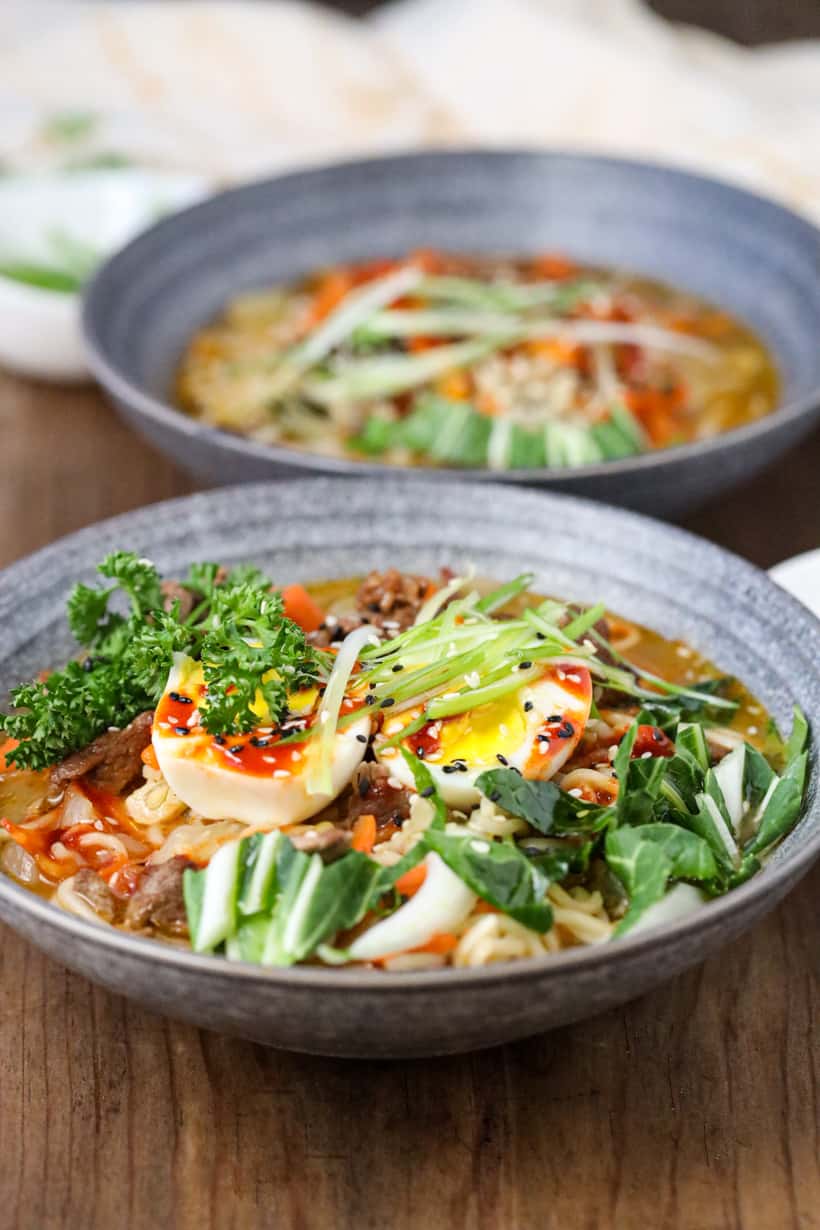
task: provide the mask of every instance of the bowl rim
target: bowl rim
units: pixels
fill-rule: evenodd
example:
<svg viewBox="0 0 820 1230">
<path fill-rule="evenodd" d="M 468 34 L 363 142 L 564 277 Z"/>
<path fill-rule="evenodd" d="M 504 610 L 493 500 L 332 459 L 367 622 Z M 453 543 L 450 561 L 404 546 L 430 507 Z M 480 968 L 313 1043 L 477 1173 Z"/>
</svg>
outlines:
<svg viewBox="0 0 820 1230">
<path fill-rule="evenodd" d="M 102 263 L 84 289 L 81 302 L 81 327 L 89 368 L 102 387 L 117 401 L 162 428 L 235 456 L 297 471 L 364 477 L 388 474 L 403 476 L 423 474 L 444 482 L 456 474 L 468 481 L 529 485 L 547 480 L 551 486 L 561 487 L 583 479 L 639 475 L 705 457 L 718 457 L 735 446 L 757 441 L 781 425 L 820 414 L 820 381 L 802 396 L 780 403 L 764 417 L 704 439 L 619 459 L 563 468 L 537 467 L 496 471 L 491 469 L 396 465 L 343 457 L 333 457 L 276 444 L 266 444 L 195 419 L 166 399 L 152 394 L 125 375 L 107 353 L 98 326 L 98 299 L 104 300 L 107 281 L 116 275 L 117 267 L 143 245 L 152 245 L 157 234 L 187 226 L 191 217 L 260 189 L 342 173 L 365 174 L 375 166 L 385 171 L 427 161 L 529 160 L 546 163 L 578 163 L 645 174 L 653 172 L 719 189 L 741 201 L 752 202 L 802 228 L 815 243 L 820 264 L 820 227 L 805 215 L 772 198 L 716 176 L 703 174 L 672 162 L 623 158 L 576 149 L 478 145 L 437 149 L 416 148 L 385 156 L 348 158 L 296 168 L 229 187 L 159 221 L 142 232 Z"/>
<path fill-rule="evenodd" d="M 682 918 L 609 943 L 571 948 L 555 954 L 475 968 L 443 968 L 403 972 L 307 966 L 267 967 L 204 954 L 78 917 L 42 898 L 0 871 L 0 900 L 34 922 L 103 949 L 147 962 L 158 961 L 167 968 L 261 984 L 271 990 L 395 991 L 417 989 L 455 990 L 490 983 L 549 977 L 594 970 L 606 963 L 644 957 L 682 939 L 695 940 L 757 899 L 770 893 L 779 901 L 778 887 L 801 878 L 820 854 L 820 824 L 786 859 L 765 866 L 745 883 Z M 82 552 L 96 543 L 100 531 L 127 530 L 130 521 L 146 514 L 183 512 L 196 502 L 207 506 L 209 499 L 252 499 L 274 491 L 292 502 L 310 484 L 328 484 L 326 478 L 314 477 L 233 485 L 158 502 L 97 522 L 62 537 L 0 571 L 1 588 L 15 588 L 32 575 L 46 574 L 52 561 L 68 549 Z M 765 572 L 728 550 L 678 527 L 638 513 L 603 505 L 607 513 L 637 533 L 644 527 L 731 563 L 733 571 L 745 572 L 750 581 L 771 591 L 779 608 L 820 644 L 820 621 L 808 608 L 774 582 Z M 531 490 L 513 497 L 560 503 L 562 508 L 577 506 L 600 516 L 602 505 L 586 498 Z M 820 755 L 820 705 L 818 715 L 810 715 L 810 745 L 817 774 Z M 820 788 L 816 790 L 798 823 L 820 815 Z M 425 479 L 401 483 L 405 490 L 426 487 Z M 330 484 L 346 493 L 349 481 L 337 479 Z M 462 483 L 462 487 L 483 495 L 483 487 Z"/>
</svg>

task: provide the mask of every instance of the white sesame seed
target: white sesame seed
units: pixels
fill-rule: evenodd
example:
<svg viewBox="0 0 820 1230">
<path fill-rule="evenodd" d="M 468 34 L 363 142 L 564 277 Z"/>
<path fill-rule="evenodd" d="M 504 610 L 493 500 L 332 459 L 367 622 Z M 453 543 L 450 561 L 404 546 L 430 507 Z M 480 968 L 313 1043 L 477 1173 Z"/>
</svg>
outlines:
<svg viewBox="0 0 820 1230">
<path fill-rule="evenodd" d="M 676 649 L 677 655 L 683 658 L 690 658 L 692 655 L 692 650 L 685 646 L 680 645 Z"/>
<path fill-rule="evenodd" d="M 294 750 L 291 757 L 293 761 L 301 761 L 303 758 L 303 754 L 297 750 Z"/>
<path fill-rule="evenodd" d="M 490 849 L 490 845 L 488 842 L 479 840 L 474 840 L 470 842 L 471 849 L 478 853 L 487 853 Z"/>
<path fill-rule="evenodd" d="M 273 774 L 274 778 L 283 778 L 290 777 L 291 775 L 290 771 L 282 769 L 276 769 Z"/>
<path fill-rule="evenodd" d="M 643 759 L 647 759 L 652 757 L 652 755 L 651 751 L 647 751 L 647 752 L 642 753 L 640 758 Z"/>
<path fill-rule="evenodd" d="M 465 675 L 465 682 L 472 688 L 477 688 L 480 683 L 480 675 L 476 670 Z"/>
<path fill-rule="evenodd" d="M 746 732 L 750 735 L 754 735 L 758 734 L 758 727 L 754 725 L 749 725 Z"/>
<path fill-rule="evenodd" d="M 583 798 L 583 792 L 581 788 L 572 788 L 567 793 L 572 796 L 578 798 Z"/>
<path fill-rule="evenodd" d="M 537 744 L 538 751 L 540 755 L 545 755 L 549 753 L 550 749 L 550 745 L 547 741 L 542 741 Z"/>
<path fill-rule="evenodd" d="M 403 789 L 403 784 L 394 777 L 390 776 L 387 780 L 387 784 L 392 788 L 398 790 Z"/>
<path fill-rule="evenodd" d="M 337 616 L 332 614 L 328 614 L 325 618 L 325 623 L 328 628 L 332 628 L 337 626 L 339 621 Z"/>
<path fill-rule="evenodd" d="M 563 681 L 567 678 L 566 672 L 559 668 L 558 667 L 557 674 L 558 678 Z"/>
</svg>

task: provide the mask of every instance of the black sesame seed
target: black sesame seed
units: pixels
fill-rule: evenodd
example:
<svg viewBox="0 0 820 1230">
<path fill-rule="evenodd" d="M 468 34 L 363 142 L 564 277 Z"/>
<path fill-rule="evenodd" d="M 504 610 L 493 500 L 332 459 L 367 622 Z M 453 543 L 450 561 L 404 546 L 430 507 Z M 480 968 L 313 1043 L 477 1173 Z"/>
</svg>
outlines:
<svg viewBox="0 0 820 1230">
<path fill-rule="evenodd" d="M 443 772 L 446 774 L 451 774 L 457 771 L 456 765 L 452 764 L 445 764 L 443 767 Z"/>
<path fill-rule="evenodd" d="M 538 742 L 550 742 L 550 735 L 547 733 L 539 733 L 536 737 Z"/>
<path fill-rule="evenodd" d="M 505 767 L 509 765 L 509 761 L 504 755 L 500 753 L 496 753 L 496 759 Z"/>
<path fill-rule="evenodd" d="M 519 665 L 518 670 L 525 670 L 529 669 L 533 666 L 533 662 L 530 660 L 523 660 Z"/>
<path fill-rule="evenodd" d="M 225 737 L 219 734 L 214 736 L 214 742 L 220 746 L 224 746 L 226 742 Z"/>
<path fill-rule="evenodd" d="M 434 795 L 435 791 L 435 788 L 433 785 L 426 787 L 420 791 L 420 797 L 428 798 Z"/>
<path fill-rule="evenodd" d="M 558 737 L 565 739 L 573 736 L 575 732 L 573 724 L 567 721 L 563 723 L 557 732 Z"/>
<path fill-rule="evenodd" d="M 424 759 L 426 754 L 425 750 L 423 746 L 417 747 L 415 752 L 416 756 L 420 759 Z"/>
<path fill-rule="evenodd" d="M 252 736 L 249 740 L 249 743 L 253 746 L 259 748 L 264 748 L 270 746 L 270 739 L 256 736 Z"/>
<path fill-rule="evenodd" d="M 488 796 L 491 802 L 498 802 L 501 798 L 501 792 L 496 790 L 491 792 Z"/>
<path fill-rule="evenodd" d="M 652 733 L 652 737 L 654 741 L 659 743 L 663 741 L 663 734 L 659 729 L 655 728 Z"/>
<path fill-rule="evenodd" d="M 88 672 L 93 671 L 95 663 L 93 658 L 89 656 L 84 659 L 82 666 L 83 671 Z"/>
<path fill-rule="evenodd" d="M 175 732 L 179 735 L 186 736 L 190 734 L 190 729 L 186 726 L 181 725 L 175 727 Z"/>
<path fill-rule="evenodd" d="M 361 734 L 356 734 L 356 738 L 360 743 L 367 744 L 368 740 L 368 736 Z"/>
<path fill-rule="evenodd" d="M 543 640 L 542 641 L 546 639 L 545 635 L 541 632 L 537 632 L 536 635 L 536 639 L 541 640 Z"/>
<path fill-rule="evenodd" d="M 523 707 L 525 712 L 529 712 L 533 710 L 534 706 L 534 702 L 527 700 Z"/>
<path fill-rule="evenodd" d="M 392 666 L 392 673 L 396 673 L 400 672 L 404 670 L 404 664 L 399 663 Z"/>
<path fill-rule="evenodd" d="M 238 755 L 245 750 L 245 745 L 241 744 L 231 746 L 229 750 L 231 754 Z"/>
<path fill-rule="evenodd" d="M 177 692 L 169 692 L 169 698 L 176 703 L 185 704 L 192 704 L 193 702 L 191 698 Z"/>
<path fill-rule="evenodd" d="M 361 799 L 366 798 L 370 790 L 370 782 L 367 777 L 363 777 L 358 784 L 358 792 Z"/>
<path fill-rule="evenodd" d="M 551 714 L 547 719 L 547 723 L 557 723 L 562 721 L 562 714 Z"/>
<path fill-rule="evenodd" d="M 370 693 L 365 696 L 365 705 L 371 705 L 375 704 L 377 698 L 374 694 Z"/>
<path fill-rule="evenodd" d="M 395 704 L 395 698 L 391 697 L 385 697 L 380 703 L 380 708 L 385 709 L 390 707 Z"/>
</svg>

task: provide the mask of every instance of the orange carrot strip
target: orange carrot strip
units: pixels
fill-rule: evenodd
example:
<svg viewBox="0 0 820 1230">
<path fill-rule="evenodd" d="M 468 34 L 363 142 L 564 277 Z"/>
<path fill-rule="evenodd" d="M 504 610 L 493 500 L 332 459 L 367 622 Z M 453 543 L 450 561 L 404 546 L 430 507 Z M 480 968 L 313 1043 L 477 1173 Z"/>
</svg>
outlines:
<svg viewBox="0 0 820 1230">
<path fill-rule="evenodd" d="M 155 770 L 159 769 L 157 758 L 153 746 L 149 744 L 141 751 L 141 761 L 147 766 Z"/>
<path fill-rule="evenodd" d="M 352 848 L 357 851 L 369 854 L 372 850 L 375 843 L 376 833 L 376 820 L 373 814 L 365 813 L 358 818 L 353 827 Z"/>
<path fill-rule="evenodd" d="M 18 740 L 9 737 L 0 743 L 0 772 L 3 772 L 11 767 L 7 762 L 6 756 L 13 751 L 19 744 Z"/>
<path fill-rule="evenodd" d="M 442 955 L 454 950 L 458 943 L 458 937 L 451 933 L 435 933 L 427 943 L 413 950 L 419 952 L 426 952 Z"/>
<path fill-rule="evenodd" d="M 403 896 L 409 897 L 413 895 L 420 889 L 426 878 L 427 870 L 425 863 L 421 863 L 412 868 L 399 877 L 395 884 L 396 890 Z"/>
<path fill-rule="evenodd" d="M 283 589 L 282 594 L 285 617 L 298 624 L 306 633 L 314 632 L 321 626 L 325 619 L 325 613 L 308 592 L 302 585 L 294 584 Z"/>
</svg>

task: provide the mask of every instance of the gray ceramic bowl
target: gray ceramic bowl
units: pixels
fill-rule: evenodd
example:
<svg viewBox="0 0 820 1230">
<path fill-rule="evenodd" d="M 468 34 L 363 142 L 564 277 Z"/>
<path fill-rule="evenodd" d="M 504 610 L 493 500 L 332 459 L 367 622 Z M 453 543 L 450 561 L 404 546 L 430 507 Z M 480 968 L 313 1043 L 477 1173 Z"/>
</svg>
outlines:
<svg viewBox="0 0 820 1230">
<path fill-rule="evenodd" d="M 396 484 L 386 502 L 370 482 L 318 479 L 216 491 L 162 504 L 105 522 L 60 541 L 0 574 L 0 700 L 12 684 L 72 652 L 64 621 L 64 600 L 74 580 L 92 581 L 94 564 L 111 548 L 126 547 L 148 554 L 171 575 L 194 559 L 255 560 L 283 581 L 350 575 L 392 564 L 418 570 L 473 560 L 481 572 L 504 579 L 532 567 L 540 589 L 590 602 L 598 600 L 667 634 L 684 637 L 751 687 L 787 729 L 794 703 L 802 705 L 816 732 L 820 727 L 820 624 L 800 605 L 750 565 L 677 529 L 575 499 L 482 485 Z M 439 971 L 401 975 L 308 968 L 272 971 L 194 955 L 75 918 L 0 876 L 0 917 L 62 963 L 163 1013 L 281 1047 L 343 1056 L 409 1056 L 469 1050 L 533 1033 L 589 1015 L 635 996 L 713 952 L 772 908 L 820 853 L 819 747 L 814 741 L 807 813 L 759 876 L 686 921 L 605 946 L 571 951 L 555 957 L 473 971 Z"/>
<path fill-rule="evenodd" d="M 173 408 L 171 391 L 175 367 L 189 337 L 238 292 L 288 279 L 324 264 L 395 254 L 426 245 L 457 250 L 531 252 L 557 249 L 585 261 L 622 267 L 666 280 L 709 298 L 751 323 L 772 348 L 783 376 L 783 403 L 774 415 L 710 441 L 573 471 L 509 471 L 503 479 L 519 485 L 545 486 L 668 516 L 678 515 L 758 471 L 810 431 L 820 406 L 820 233 L 806 221 L 773 203 L 721 183 L 662 167 L 587 156 L 540 153 L 429 153 L 347 164 L 285 176 L 233 190 L 158 224 L 104 265 L 86 295 L 84 325 L 92 369 L 128 423 L 183 466 L 212 481 L 222 483 L 320 471 L 350 475 L 386 472 L 384 467 L 268 446 L 200 424 Z M 488 471 L 470 471 L 471 479 L 499 479 Z M 430 470 L 446 483 L 449 472 Z"/>
</svg>

